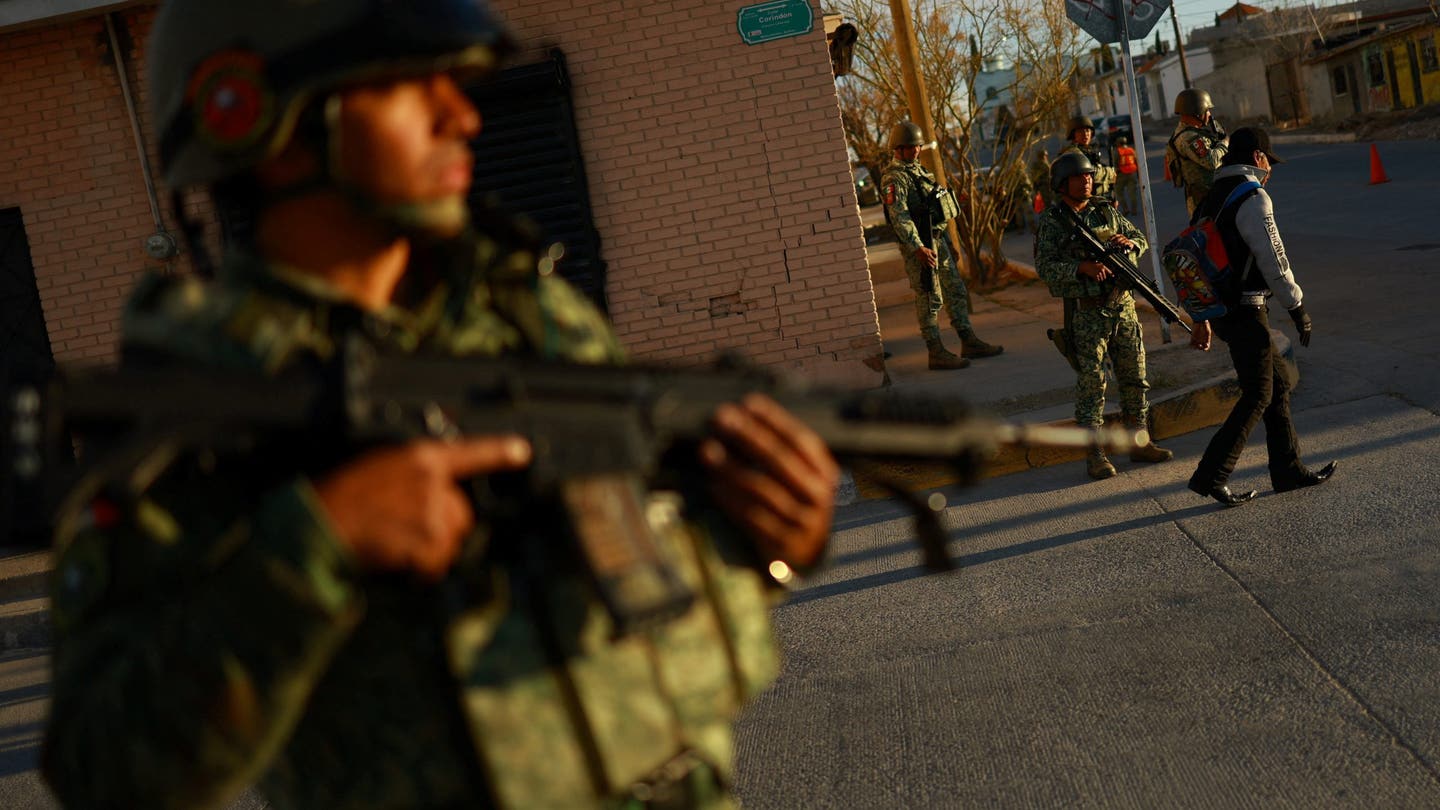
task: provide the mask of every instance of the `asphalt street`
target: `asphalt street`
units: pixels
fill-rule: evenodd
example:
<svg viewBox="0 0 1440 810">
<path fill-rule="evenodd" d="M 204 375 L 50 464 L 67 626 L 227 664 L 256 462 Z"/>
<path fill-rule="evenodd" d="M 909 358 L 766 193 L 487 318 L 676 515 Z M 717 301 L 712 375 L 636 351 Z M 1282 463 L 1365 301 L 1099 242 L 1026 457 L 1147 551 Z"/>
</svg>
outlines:
<svg viewBox="0 0 1440 810">
<path fill-rule="evenodd" d="M 776 616 L 787 660 L 781 680 L 748 711 L 740 727 L 740 794 L 751 808 L 964 807 L 1440 807 L 1440 389 L 1440 321 L 1435 316 L 1440 143 L 1381 143 L 1389 184 L 1369 186 L 1368 144 L 1288 146 L 1271 187 L 1279 224 L 1316 325 L 1313 346 L 1296 351 L 1303 379 L 1293 407 L 1306 456 L 1314 465 L 1339 460 L 1337 477 L 1323 487 L 1282 495 L 1270 493 L 1259 427 L 1231 485 L 1263 491 L 1257 502 L 1229 511 L 1184 489 L 1210 430 L 1168 441 L 1178 459 L 1091 483 L 1077 464 L 1055 466 L 946 493 L 952 503 L 944 516 L 962 571 L 926 577 L 911 546 L 909 522 L 895 504 L 868 501 L 842 510 L 829 570 L 806 584 Z M 1178 190 L 1157 188 L 1160 233 L 1177 232 L 1185 218 Z"/>
</svg>

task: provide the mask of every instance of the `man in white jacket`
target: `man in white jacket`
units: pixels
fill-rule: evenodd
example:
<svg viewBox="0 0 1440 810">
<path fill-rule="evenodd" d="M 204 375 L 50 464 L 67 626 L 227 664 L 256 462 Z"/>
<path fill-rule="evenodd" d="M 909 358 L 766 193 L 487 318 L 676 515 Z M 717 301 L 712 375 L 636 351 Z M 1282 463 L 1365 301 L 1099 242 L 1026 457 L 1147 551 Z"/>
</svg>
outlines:
<svg viewBox="0 0 1440 810">
<path fill-rule="evenodd" d="M 1300 345 L 1309 347 L 1313 324 L 1304 307 L 1302 290 L 1295 280 L 1276 223 L 1271 199 L 1264 188 L 1274 165 L 1282 162 L 1274 151 L 1267 133 L 1259 128 L 1242 128 L 1231 134 L 1229 149 L 1209 191 L 1196 210 L 1195 217 L 1213 217 L 1231 262 L 1240 272 L 1240 289 L 1223 317 L 1195 323 L 1190 345 L 1208 351 L 1213 335 L 1227 343 L 1242 393 L 1228 417 L 1211 440 L 1189 482 L 1190 489 L 1228 506 L 1237 506 L 1255 498 L 1256 492 L 1233 493 L 1226 484 L 1256 423 L 1265 423 L 1269 473 L 1276 493 L 1325 483 L 1337 469 L 1334 461 L 1313 472 L 1301 461 L 1299 443 L 1290 414 L 1290 393 L 1295 382 L 1277 347 L 1273 344 L 1267 318 L 1270 298 L 1287 310 L 1295 326 Z"/>
</svg>

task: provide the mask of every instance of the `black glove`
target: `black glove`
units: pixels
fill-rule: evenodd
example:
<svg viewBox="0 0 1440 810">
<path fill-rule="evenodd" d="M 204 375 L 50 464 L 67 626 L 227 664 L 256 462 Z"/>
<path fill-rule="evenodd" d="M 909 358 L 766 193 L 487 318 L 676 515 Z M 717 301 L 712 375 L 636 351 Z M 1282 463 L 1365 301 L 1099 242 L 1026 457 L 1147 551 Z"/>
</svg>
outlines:
<svg viewBox="0 0 1440 810">
<path fill-rule="evenodd" d="M 1302 346 L 1308 347 L 1310 344 L 1312 329 L 1312 321 L 1305 311 L 1303 303 L 1288 311 L 1297 331 L 1299 341 Z"/>
</svg>

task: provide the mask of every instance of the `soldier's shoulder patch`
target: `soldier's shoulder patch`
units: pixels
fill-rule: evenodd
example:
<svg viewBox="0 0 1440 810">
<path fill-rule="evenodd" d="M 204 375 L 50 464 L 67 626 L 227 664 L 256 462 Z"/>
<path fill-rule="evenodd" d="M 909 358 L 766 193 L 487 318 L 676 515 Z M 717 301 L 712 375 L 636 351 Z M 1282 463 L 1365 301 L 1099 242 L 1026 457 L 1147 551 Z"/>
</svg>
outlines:
<svg viewBox="0 0 1440 810">
<path fill-rule="evenodd" d="M 1207 157 L 1209 153 L 1209 148 L 1204 137 L 1197 137 L 1191 138 L 1188 144 L 1192 152 L 1197 156 L 1201 158 Z"/>
<path fill-rule="evenodd" d="M 884 205 L 892 205 L 898 200 L 898 192 L 896 184 L 893 179 L 885 182 L 884 201 Z"/>
</svg>

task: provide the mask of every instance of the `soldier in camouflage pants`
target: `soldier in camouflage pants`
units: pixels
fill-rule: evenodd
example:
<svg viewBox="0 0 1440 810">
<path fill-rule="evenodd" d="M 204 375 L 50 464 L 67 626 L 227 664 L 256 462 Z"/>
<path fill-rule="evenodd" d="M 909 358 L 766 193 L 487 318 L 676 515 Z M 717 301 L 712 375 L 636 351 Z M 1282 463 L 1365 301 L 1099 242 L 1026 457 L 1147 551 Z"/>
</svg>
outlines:
<svg viewBox="0 0 1440 810">
<path fill-rule="evenodd" d="M 1110 357 L 1121 391 L 1121 411 L 1127 426 L 1140 431 L 1148 426 L 1146 359 L 1142 328 L 1136 314 L 1132 293 L 1117 286 L 1112 272 L 1102 264 L 1089 259 L 1075 234 L 1067 209 L 1103 243 L 1126 248 L 1137 258 L 1147 245 L 1144 235 L 1107 200 L 1092 198 L 1094 168 L 1083 154 L 1063 153 L 1052 166 L 1051 185 L 1060 198 L 1041 217 L 1035 245 L 1036 269 L 1055 297 L 1065 299 L 1067 330 L 1076 372 L 1075 419 L 1080 426 L 1093 427 L 1103 424 L 1106 382 L 1104 360 Z M 1087 474 L 1096 479 L 1112 477 L 1117 471 L 1101 450 L 1092 450 L 1087 459 Z M 1130 454 L 1134 461 L 1159 462 L 1171 458 L 1174 454 L 1147 441 Z"/>
<path fill-rule="evenodd" d="M 908 279 L 915 296 L 915 310 L 922 337 L 927 345 L 929 369 L 958 369 L 967 367 L 971 358 L 991 357 L 1001 353 L 1004 347 L 986 343 L 977 336 L 970 322 L 968 293 L 950 245 L 945 223 L 955 215 L 953 198 L 935 182 L 934 176 L 919 163 L 918 155 L 924 143 L 919 126 L 907 121 L 896 125 L 891 134 L 891 146 L 896 158 L 885 171 L 881 186 L 887 219 L 894 231 L 904 260 Z M 962 352 L 958 356 L 943 347 L 937 317 L 942 301 L 962 342 Z"/>
<path fill-rule="evenodd" d="M 565 483 L 568 498 L 502 494 L 498 507 L 471 496 L 468 483 L 527 467 L 540 448 L 518 435 L 427 436 L 347 448 L 343 438 L 262 442 L 242 451 L 220 437 L 163 443 L 89 468 L 72 507 L 57 519 L 53 698 L 43 757 L 44 776 L 67 808 L 221 808 L 256 779 L 273 808 L 731 808 L 733 718 L 779 669 L 768 612 L 789 569 L 816 563 L 828 536 L 839 469 L 816 433 L 769 399 L 721 405 L 692 463 L 702 481 L 650 493 L 636 476 L 609 474 Z M 555 271 L 546 246 L 506 216 L 465 206 L 480 115 L 458 82 L 493 70 L 510 42 L 478 0 L 326 0 L 170 0 L 158 11 L 148 55 L 166 183 L 244 194 L 257 213 L 254 244 L 231 245 L 216 281 L 157 273 L 139 284 L 124 313 L 124 361 L 188 380 L 198 373 L 281 376 L 314 385 L 358 343 L 389 355 L 617 364 L 625 357 L 605 317 Z M 694 598 L 643 628 L 620 633 L 571 535 L 600 520 L 574 501 L 625 506 Z"/>
</svg>

